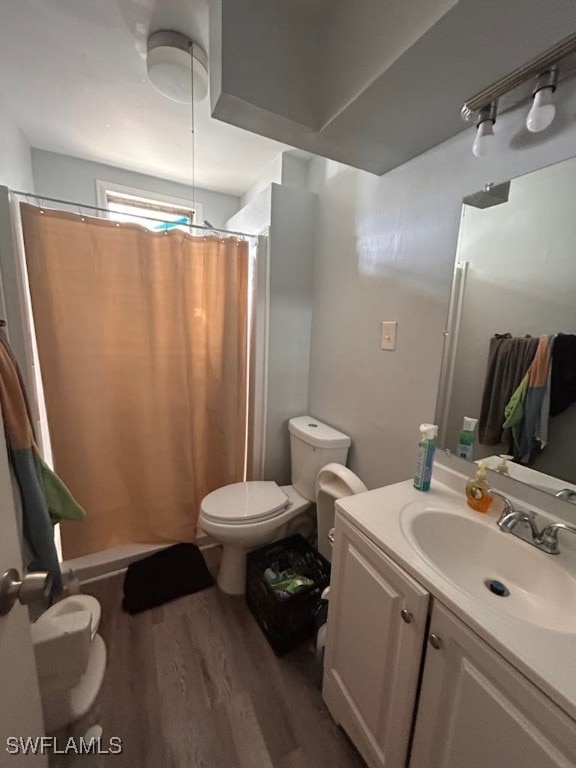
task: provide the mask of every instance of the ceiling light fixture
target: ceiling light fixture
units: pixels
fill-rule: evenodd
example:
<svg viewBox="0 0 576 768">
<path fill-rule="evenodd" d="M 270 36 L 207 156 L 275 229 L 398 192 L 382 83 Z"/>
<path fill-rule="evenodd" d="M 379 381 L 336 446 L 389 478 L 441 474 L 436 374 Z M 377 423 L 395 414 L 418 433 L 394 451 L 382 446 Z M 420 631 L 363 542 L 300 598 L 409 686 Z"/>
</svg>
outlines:
<svg viewBox="0 0 576 768">
<path fill-rule="evenodd" d="M 184 35 L 174 31 L 158 31 L 149 36 L 147 43 L 147 70 L 150 81 L 161 94 L 170 99 L 182 103 L 191 103 L 193 93 L 195 101 L 201 101 L 207 97 L 209 87 L 208 64 L 206 53 L 201 47 Z M 191 68 L 193 73 L 193 88 L 191 88 Z"/>
<path fill-rule="evenodd" d="M 496 116 L 495 106 L 497 102 L 501 113 L 517 106 L 532 96 L 531 108 L 526 121 L 526 127 L 531 132 L 538 132 L 546 129 L 553 121 L 556 109 L 553 100 L 553 95 L 560 80 L 568 77 L 574 68 L 574 57 L 576 53 L 576 34 L 571 34 L 527 63 L 506 75 L 465 101 L 461 109 L 461 117 L 468 122 L 475 121 L 477 128 L 473 149 L 475 155 L 479 157 L 485 154 L 495 142 L 493 128 Z M 529 84 L 534 82 L 536 77 L 536 85 L 531 89 Z"/>
<path fill-rule="evenodd" d="M 472 149 L 473 153 L 476 157 L 482 157 L 489 153 L 494 145 L 495 139 L 493 128 L 496 121 L 497 109 L 497 103 L 494 101 L 488 106 L 479 111 L 476 127 L 477 129 Z"/>
<path fill-rule="evenodd" d="M 543 73 L 538 76 L 535 87 L 532 94 L 532 105 L 526 119 L 526 126 L 529 131 L 535 133 L 542 131 L 549 127 L 553 121 L 556 113 L 556 108 L 553 102 L 553 95 L 556 89 L 558 80 L 558 67 L 553 67 L 548 71 Z"/>
</svg>

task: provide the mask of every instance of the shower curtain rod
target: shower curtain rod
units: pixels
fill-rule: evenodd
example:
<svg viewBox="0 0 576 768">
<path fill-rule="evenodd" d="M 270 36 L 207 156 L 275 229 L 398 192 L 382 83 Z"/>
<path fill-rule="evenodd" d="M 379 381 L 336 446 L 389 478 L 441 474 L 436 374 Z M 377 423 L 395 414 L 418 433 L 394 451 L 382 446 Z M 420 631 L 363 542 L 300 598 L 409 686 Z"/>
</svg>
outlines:
<svg viewBox="0 0 576 768">
<path fill-rule="evenodd" d="M 8 189 L 10 194 L 26 198 L 33 198 L 40 202 L 44 201 L 73 207 L 78 209 L 78 215 L 82 215 L 83 209 L 109 214 L 111 213 L 108 209 L 86 204 L 48 197 L 16 190 Z M 185 227 L 199 229 L 208 232 L 213 232 L 253 239 L 258 239 L 258 235 L 250 234 L 241 232 L 233 231 L 193 224 L 184 224 Z M 158 219 L 142 215 L 136 217 L 159 223 L 174 224 L 174 221 Z"/>
</svg>

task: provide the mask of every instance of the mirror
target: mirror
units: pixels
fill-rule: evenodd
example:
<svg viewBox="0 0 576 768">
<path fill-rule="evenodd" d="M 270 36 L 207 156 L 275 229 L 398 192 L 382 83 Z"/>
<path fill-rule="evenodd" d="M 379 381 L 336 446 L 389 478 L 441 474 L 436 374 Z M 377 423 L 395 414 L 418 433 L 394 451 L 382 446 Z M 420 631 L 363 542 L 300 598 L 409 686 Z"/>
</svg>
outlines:
<svg viewBox="0 0 576 768">
<path fill-rule="evenodd" d="M 515 455 L 515 460 L 506 464 L 511 477 L 576 504 L 576 207 L 576 158 L 540 170 L 465 197 L 463 205 L 437 419 L 440 427 L 439 445 L 457 454 L 464 417 L 478 419 L 473 442 L 473 460 L 485 459 L 492 470 L 502 465 L 501 455 Z M 507 413 L 515 429 L 503 429 Z M 541 335 L 551 337 L 540 342 Z"/>
</svg>

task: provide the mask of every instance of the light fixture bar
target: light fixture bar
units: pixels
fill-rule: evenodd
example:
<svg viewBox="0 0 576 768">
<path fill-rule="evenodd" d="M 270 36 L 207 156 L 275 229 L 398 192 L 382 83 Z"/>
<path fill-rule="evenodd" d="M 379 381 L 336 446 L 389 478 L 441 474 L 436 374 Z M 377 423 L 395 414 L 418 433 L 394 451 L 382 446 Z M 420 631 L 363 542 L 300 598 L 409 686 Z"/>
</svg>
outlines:
<svg viewBox="0 0 576 768">
<path fill-rule="evenodd" d="M 572 34 L 547 50 L 526 64 L 520 67 L 465 101 L 461 111 L 462 118 L 468 121 L 473 120 L 478 112 L 510 91 L 527 81 L 537 77 L 559 63 L 567 56 L 576 52 L 576 34 Z"/>
</svg>

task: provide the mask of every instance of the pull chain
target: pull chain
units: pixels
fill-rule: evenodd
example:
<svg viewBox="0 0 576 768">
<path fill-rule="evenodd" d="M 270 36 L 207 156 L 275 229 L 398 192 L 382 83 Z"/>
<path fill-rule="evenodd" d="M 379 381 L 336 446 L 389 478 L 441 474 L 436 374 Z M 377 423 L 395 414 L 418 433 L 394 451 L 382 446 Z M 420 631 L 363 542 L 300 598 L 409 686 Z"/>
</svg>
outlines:
<svg viewBox="0 0 576 768">
<path fill-rule="evenodd" d="M 194 211 L 194 221 L 191 223 L 196 223 L 196 195 L 195 172 L 195 119 L 194 96 L 194 44 L 190 41 L 191 82 L 191 159 L 192 181 L 192 187 Z"/>
</svg>

